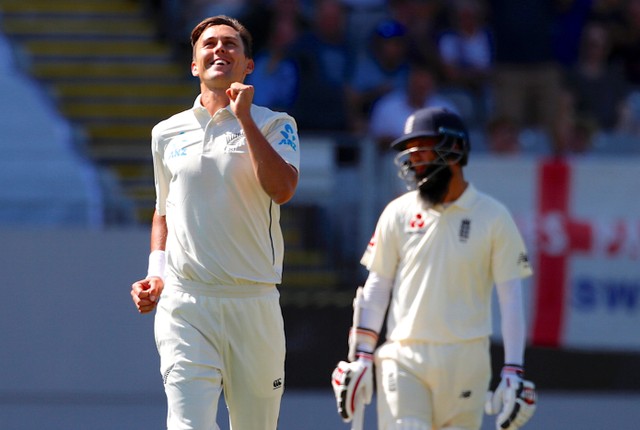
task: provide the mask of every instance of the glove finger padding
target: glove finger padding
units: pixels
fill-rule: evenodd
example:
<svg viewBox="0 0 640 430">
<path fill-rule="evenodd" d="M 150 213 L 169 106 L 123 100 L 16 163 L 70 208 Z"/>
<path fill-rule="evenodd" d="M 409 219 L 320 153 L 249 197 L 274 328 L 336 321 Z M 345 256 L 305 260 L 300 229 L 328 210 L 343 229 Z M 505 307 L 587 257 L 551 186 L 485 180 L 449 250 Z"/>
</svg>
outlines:
<svg viewBox="0 0 640 430">
<path fill-rule="evenodd" d="M 530 381 L 523 380 L 518 386 L 508 387 L 503 391 L 502 396 L 503 406 L 496 420 L 496 430 L 516 430 L 525 425 L 533 415 L 536 409 L 536 396 L 535 385 Z"/>
<path fill-rule="evenodd" d="M 495 391 L 488 391 L 485 404 L 485 412 L 491 416 L 500 412 L 504 403 L 504 397 L 506 390 L 510 387 L 516 388 L 521 384 L 522 380 L 520 376 L 517 373 L 505 372 L 500 382 Z"/>
<path fill-rule="evenodd" d="M 493 415 L 497 414 L 501 410 L 503 402 L 503 397 L 504 389 L 500 386 L 494 391 L 489 391 L 486 393 L 485 406 L 485 413 L 489 415 Z"/>
<path fill-rule="evenodd" d="M 358 397 L 362 398 L 365 404 L 370 404 L 373 392 L 373 385 L 372 366 L 370 361 L 362 360 L 349 363 L 344 361 L 340 361 L 332 374 L 332 385 L 336 399 L 338 412 L 345 422 L 350 422 L 353 418 L 357 404 L 356 400 Z"/>
</svg>

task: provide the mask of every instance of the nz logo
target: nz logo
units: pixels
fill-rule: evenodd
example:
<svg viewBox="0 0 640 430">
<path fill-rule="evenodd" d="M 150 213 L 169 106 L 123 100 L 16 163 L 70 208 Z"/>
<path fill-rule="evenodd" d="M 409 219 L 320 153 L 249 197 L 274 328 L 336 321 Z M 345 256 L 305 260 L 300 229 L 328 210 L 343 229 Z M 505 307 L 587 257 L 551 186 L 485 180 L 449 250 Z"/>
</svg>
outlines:
<svg viewBox="0 0 640 430">
<path fill-rule="evenodd" d="M 283 384 L 282 382 L 282 378 L 278 378 L 273 381 L 273 388 L 274 390 L 279 389 L 281 388 Z"/>
<path fill-rule="evenodd" d="M 291 147 L 295 152 L 297 149 L 297 145 L 295 132 L 293 128 L 290 124 L 286 124 L 283 130 L 280 132 L 283 138 L 279 143 L 279 145 L 287 145 Z"/>
</svg>

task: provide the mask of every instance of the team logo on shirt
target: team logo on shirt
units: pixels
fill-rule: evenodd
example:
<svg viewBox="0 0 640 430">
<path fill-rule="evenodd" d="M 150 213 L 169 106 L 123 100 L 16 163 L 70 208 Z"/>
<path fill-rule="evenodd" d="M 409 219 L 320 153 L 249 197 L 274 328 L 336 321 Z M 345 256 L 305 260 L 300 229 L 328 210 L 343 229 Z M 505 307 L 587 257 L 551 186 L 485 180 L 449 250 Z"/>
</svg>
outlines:
<svg viewBox="0 0 640 430">
<path fill-rule="evenodd" d="M 528 255 L 524 252 L 523 252 L 519 254 L 517 262 L 517 265 L 522 266 L 525 268 L 528 268 L 529 266 L 529 260 Z"/>
<path fill-rule="evenodd" d="M 409 232 L 418 233 L 422 233 L 426 225 L 426 221 L 424 213 L 415 213 L 411 218 L 408 223 L 408 228 Z"/>
<path fill-rule="evenodd" d="M 237 133 L 231 132 L 225 132 L 224 136 L 226 143 L 225 148 L 225 152 L 229 153 L 239 149 L 244 143 L 243 136 L 244 138 L 244 134 L 242 131 Z"/>
<path fill-rule="evenodd" d="M 278 378 L 274 380 L 272 385 L 274 390 L 282 388 L 283 382 L 282 383 L 282 378 Z"/>
<path fill-rule="evenodd" d="M 178 157 L 186 156 L 187 154 L 187 149 L 183 147 L 184 148 L 177 148 L 170 150 L 168 154 L 168 158 L 171 159 Z"/>
<path fill-rule="evenodd" d="M 375 232 L 374 233 L 370 239 L 368 243 L 368 248 L 371 248 L 375 247 L 376 243 L 376 239 Z"/>
<path fill-rule="evenodd" d="M 190 151 L 189 147 L 197 144 L 199 139 L 197 131 L 181 131 L 170 139 L 165 150 L 166 156 L 169 160 L 189 155 Z"/>
<path fill-rule="evenodd" d="M 291 147 L 295 152 L 297 149 L 297 139 L 296 134 L 291 124 L 285 124 L 283 128 L 280 132 L 283 138 L 278 144 L 281 145 L 286 145 Z"/>
<path fill-rule="evenodd" d="M 186 146 L 180 146 L 182 145 L 186 145 L 188 140 L 184 138 L 185 131 L 178 134 L 181 136 L 180 141 L 172 140 L 169 144 L 167 148 L 167 158 L 170 159 L 186 156 L 187 154 L 187 150 Z"/>
<path fill-rule="evenodd" d="M 465 242 L 468 240 L 470 231 L 470 227 L 471 221 L 468 219 L 463 219 L 461 222 L 459 232 L 459 236 L 460 242 Z"/>
</svg>

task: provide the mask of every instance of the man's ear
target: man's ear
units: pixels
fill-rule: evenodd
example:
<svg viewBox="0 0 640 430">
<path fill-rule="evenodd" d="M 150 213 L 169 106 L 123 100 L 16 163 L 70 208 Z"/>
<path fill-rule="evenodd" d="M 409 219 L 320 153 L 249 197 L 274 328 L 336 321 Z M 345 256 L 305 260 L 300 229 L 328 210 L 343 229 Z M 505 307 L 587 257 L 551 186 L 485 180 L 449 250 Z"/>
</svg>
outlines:
<svg viewBox="0 0 640 430">
<path fill-rule="evenodd" d="M 195 61 L 192 61 L 191 64 L 191 72 L 194 77 L 197 77 L 198 75 L 198 69 L 196 64 Z"/>
<path fill-rule="evenodd" d="M 254 70 L 255 69 L 255 65 L 254 60 L 250 59 L 247 63 L 246 70 L 245 68 L 246 75 L 247 75 L 251 74 Z"/>
</svg>

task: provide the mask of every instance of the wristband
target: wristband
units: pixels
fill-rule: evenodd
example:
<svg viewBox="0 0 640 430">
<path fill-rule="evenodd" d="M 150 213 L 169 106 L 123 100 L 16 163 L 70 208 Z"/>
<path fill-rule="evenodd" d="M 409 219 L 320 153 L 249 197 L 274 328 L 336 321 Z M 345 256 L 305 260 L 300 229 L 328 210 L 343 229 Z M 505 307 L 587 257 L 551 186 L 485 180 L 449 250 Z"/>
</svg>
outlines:
<svg viewBox="0 0 640 430">
<path fill-rule="evenodd" d="M 364 359 L 372 362 L 374 357 L 372 353 L 362 351 L 358 351 L 357 353 L 356 351 L 356 358 L 359 359 Z"/>
<path fill-rule="evenodd" d="M 166 256 L 164 250 L 155 250 L 150 253 L 149 258 L 148 265 L 147 278 L 154 277 L 158 277 L 164 280 L 165 269 L 166 265 Z"/>
<path fill-rule="evenodd" d="M 350 329 L 349 338 L 354 339 L 356 344 L 356 351 L 363 352 L 372 353 L 375 349 L 377 345 L 378 339 L 378 335 L 375 331 L 365 328 L 361 327 L 353 328 Z"/>
<path fill-rule="evenodd" d="M 509 364 L 505 363 L 502 369 L 501 375 L 503 376 L 508 373 L 509 374 L 514 374 L 520 377 L 520 378 L 524 378 L 524 369 L 522 366 L 515 364 Z"/>
</svg>

